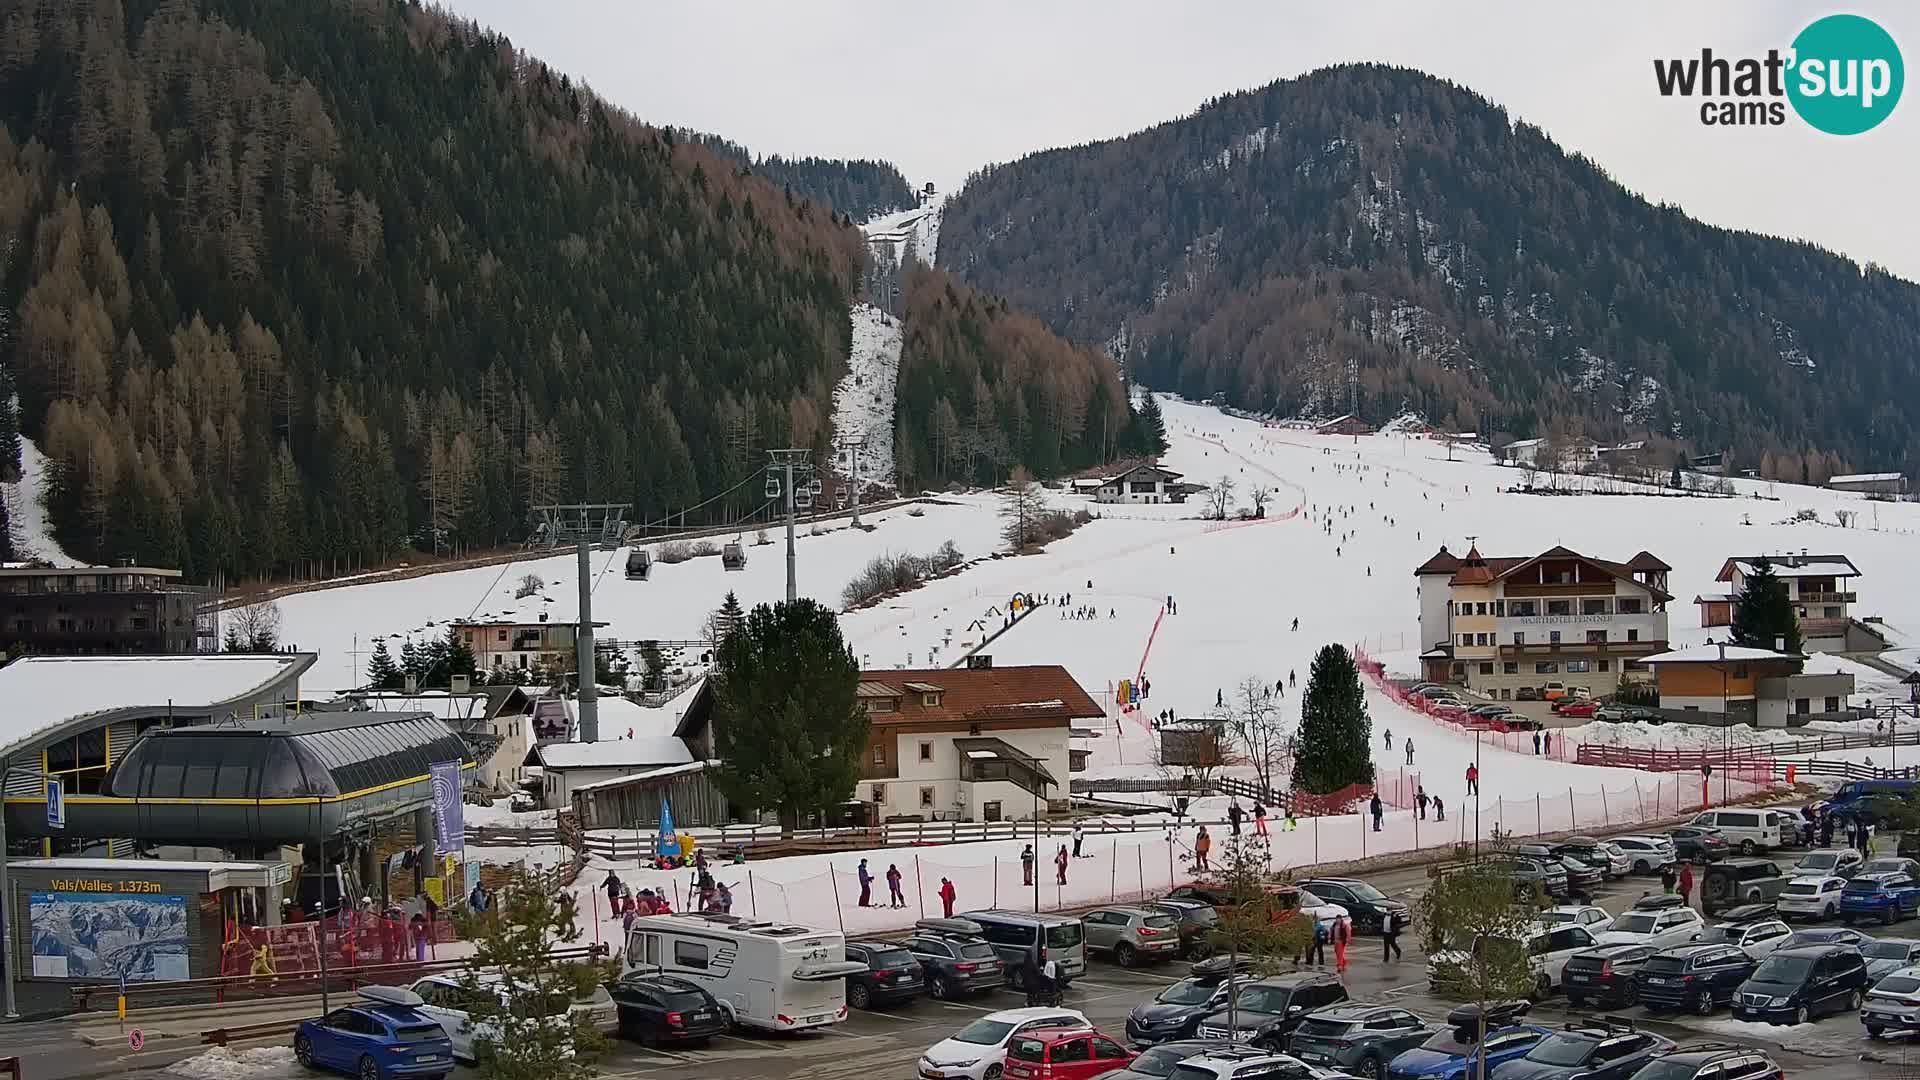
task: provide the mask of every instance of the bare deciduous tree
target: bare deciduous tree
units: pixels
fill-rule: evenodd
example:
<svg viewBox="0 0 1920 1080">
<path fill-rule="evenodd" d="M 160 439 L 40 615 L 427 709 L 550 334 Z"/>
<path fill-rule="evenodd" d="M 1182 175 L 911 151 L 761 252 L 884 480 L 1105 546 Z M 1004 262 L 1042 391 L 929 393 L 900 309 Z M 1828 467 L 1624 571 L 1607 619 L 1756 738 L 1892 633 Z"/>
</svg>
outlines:
<svg viewBox="0 0 1920 1080">
<path fill-rule="evenodd" d="M 1037 539 L 1037 528 L 1046 514 L 1045 493 L 1024 466 L 1015 466 L 1001 497 L 1000 516 L 1007 521 L 1003 528 L 1003 534 L 1011 551 L 1020 552 Z"/>
<path fill-rule="evenodd" d="M 226 627 L 223 637 L 225 651 L 230 652 L 266 653 L 276 650 L 281 623 L 281 614 L 276 602 L 269 600 L 247 604 L 230 609 L 224 613 Z"/>
<path fill-rule="evenodd" d="M 1255 516 L 1259 518 L 1265 518 L 1266 508 L 1271 496 L 1271 490 L 1261 485 L 1256 485 L 1251 490 L 1251 497 Z"/>
<path fill-rule="evenodd" d="M 1294 728 L 1285 719 L 1281 701 L 1263 680 L 1248 676 L 1237 685 L 1226 714 L 1226 733 L 1238 757 L 1253 768 L 1262 790 L 1275 791 L 1274 779 L 1291 774 L 1289 743 Z"/>
<path fill-rule="evenodd" d="M 1225 520 L 1233 505 L 1234 482 L 1230 476 L 1223 474 L 1207 493 L 1208 516 L 1216 520 Z"/>
</svg>

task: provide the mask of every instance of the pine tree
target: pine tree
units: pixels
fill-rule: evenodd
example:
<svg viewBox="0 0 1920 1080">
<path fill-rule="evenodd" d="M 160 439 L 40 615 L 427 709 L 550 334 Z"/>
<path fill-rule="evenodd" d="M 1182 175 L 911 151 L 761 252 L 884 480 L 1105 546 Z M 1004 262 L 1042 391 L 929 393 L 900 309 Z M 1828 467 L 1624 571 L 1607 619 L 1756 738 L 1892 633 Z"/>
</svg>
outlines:
<svg viewBox="0 0 1920 1080">
<path fill-rule="evenodd" d="M 1313 660 L 1302 706 L 1302 715 L 1293 777 L 1295 786 L 1312 793 L 1330 793 L 1354 784 L 1370 784 L 1375 780 L 1371 755 L 1371 726 L 1359 672 L 1349 652 L 1338 643 L 1323 646 Z"/>
<path fill-rule="evenodd" d="M 469 997 L 480 1049 L 475 1067 L 483 1080 L 590 1080 L 596 1073 L 590 1059 L 605 1047 L 604 1038 L 578 1015 L 569 1016 L 563 1006 L 558 1015 L 567 1021 L 555 1023 L 553 1003 L 583 999 L 606 977 L 595 963 L 555 963 L 548 950 L 577 943 L 583 936 L 575 897 L 568 890 L 551 888 L 543 876 L 521 864 L 511 867 L 489 910 L 477 914 L 462 904 L 453 917 L 463 940 L 472 944 L 475 967 L 459 978 Z"/>
<path fill-rule="evenodd" d="M 384 638 L 377 640 L 367 670 L 367 688 L 372 689 L 394 689 L 403 685 L 402 672 L 393 659 Z"/>
<path fill-rule="evenodd" d="M 429 660 L 410 638 L 403 643 L 400 660 L 400 669 L 403 676 L 412 676 L 416 681 L 416 685 L 423 683 Z"/>
<path fill-rule="evenodd" d="M 784 830 L 795 828 L 802 814 L 842 803 L 851 796 L 858 781 L 871 723 L 854 698 L 859 668 L 843 638 L 834 612 L 804 597 L 791 603 L 756 606 L 719 646 L 713 674 L 713 726 L 718 756 L 724 763 L 714 773 L 715 783 L 735 806 L 776 810 Z"/>
<path fill-rule="evenodd" d="M 1779 579 L 1770 560 L 1763 556 L 1753 560 L 1751 573 L 1746 576 L 1741 591 L 1735 598 L 1731 632 L 1734 643 L 1742 646 L 1780 651 L 1798 655 L 1803 649 L 1795 611 L 1784 582 Z"/>
<path fill-rule="evenodd" d="M 443 672 L 436 674 L 436 680 L 445 680 L 449 686 L 451 677 L 456 675 L 473 676 L 476 670 L 476 658 L 472 649 L 466 642 L 460 629 L 450 625 L 445 638 Z"/>
<path fill-rule="evenodd" d="M 713 639 L 716 644 L 739 626 L 745 614 L 735 592 L 730 590 L 723 599 L 723 603 L 716 613 L 714 624 L 715 633 Z"/>
<path fill-rule="evenodd" d="M 1137 431 L 1136 444 L 1143 454 L 1156 457 L 1166 452 L 1169 446 L 1163 413 L 1155 396 L 1150 391 L 1144 395 L 1142 406 L 1136 415 L 1135 423 Z"/>
</svg>

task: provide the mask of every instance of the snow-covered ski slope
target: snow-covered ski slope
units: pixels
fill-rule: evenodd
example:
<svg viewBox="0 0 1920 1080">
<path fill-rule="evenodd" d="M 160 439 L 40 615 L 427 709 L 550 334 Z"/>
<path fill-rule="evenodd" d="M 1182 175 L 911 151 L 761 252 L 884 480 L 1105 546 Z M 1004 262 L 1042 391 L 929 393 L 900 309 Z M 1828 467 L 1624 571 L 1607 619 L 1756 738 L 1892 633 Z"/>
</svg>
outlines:
<svg viewBox="0 0 1920 1080">
<path fill-rule="evenodd" d="M 1882 616 L 1893 638 L 1910 648 L 1920 636 L 1920 504 L 1878 504 L 1878 529 L 1831 525 L 1835 508 L 1856 509 L 1870 526 L 1874 507 L 1853 496 L 1797 486 L 1737 482 L 1747 499 L 1608 496 L 1541 497 L 1500 491 L 1522 475 L 1468 449 L 1449 463 L 1445 448 L 1418 437 L 1323 437 L 1227 417 L 1210 408 L 1168 399 L 1165 404 L 1172 445 L 1164 464 L 1203 484 L 1227 475 L 1243 494 L 1256 484 L 1273 490 L 1265 522 L 1224 524 L 1197 520 L 1202 506 L 1095 506 L 1058 494 L 1103 516 L 1039 555 L 996 559 L 842 619 L 844 631 L 863 665 L 884 667 L 948 663 L 1000 621 L 1011 593 L 1023 590 L 1098 608 L 1097 620 L 1064 619 L 1045 609 L 993 643 L 995 663 L 1063 663 L 1095 696 L 1144 667 L 1154 686 L 1148 711 L 1201 712 L 1246 676 L 1269 683 L 1294 672 L 1304 684 L 1314 651 L 1329 641 L 1363 645 L 1398 671 L 1413 671 L 1418 618 L 1411 570 L 1444 543 L 1460 553 L 1471 535 L 1487 555 L 1531 554 L 1558 543 L 1597 557 L 1624 560 L 1644 547 L 1671 564 L 1670 637 L 1680 645 L 1706 640 L 1690 599 L 1715 588 L 1712 577 L 1726 556 L 1801 550 L 1846 554 L 1861 568 L 1859 613 Z M 283 598 L 286 641 L 323 654 L 308 684 L 316 690 L 353 686 L 375 635 L 436 634 L 449 618 L 543 611 L 555 622 L 575 617 L 573 558 L 559 557 Z M 624 580 L 624 553 L 598 553 L 595 617 L 610 623 L 604 637 L 690 639 L 729 588 L 748 604 L 778 600 L 785 585 L 778 530 L 768 546 L 750 546 L 747 571 L 726 574 L 715 557 L 655 568 L 650 582 Z M 799 589 L 837 608 L 845 582 L 881 552 L 927 552 L 950 538 L 971 558 L 999 548 L 998 503 L 990 494 L 949 499 L 915 517 L 902 508 L 875 515 L 876 532 L 836 530 L 798 540 Z M 1416 771 L 1451 778 L 1450 802 L 1471 742 L 1376 697 L 1376 733 L 1391 726 L 1398 745 L 1380 763 L 1395 772 L 1404 765 L 1404 738 L 1416 739 Z M 1567 764 L 1531 762 L 1487 770 L 1487 796 L 1631 786 L 1631 774 Z M 1128 723 L 1094 744 L 1095 772 L 1146 768 L 1149 739 Z M 530 570 L 546 580 L 545 597 L 513 602 L 514 584 Z M 1788 523 L 1800 509 L 1813 509 L 1829 524 Z M 1887 692 L 1851 666 L 1864 696 Z M 1809 670 L 1839 669 L 1845 662 L 1816 657 Z M 1336 514 L 1331 537 L 1315 521 L 1331 510 Z M 1169 594 L 1179 614 L 1160 615 Z"/>
<path fill-rule="evenodd" d="M 848 370 L 834 391 L 833 433 L 840 441 L 865 440 L 858 450 L 858 475 L 862 490 L 894 486 L 894 411 L 902 342 L 901 322 L 870 303 L 856 303 L 852 309 L 852 334 Z M 845 450 L 834 466 L 850 482 L 854 474 L 851 448 Z"/>
<path fill-rule="evenodd" d="M 861 226 L 871 246 L 878 253 L 891 253 L 895 264 L 903 262 L 910 251 L 913 258 L 928 265 L 935 265 L 945 195 L 939 194 L 927 198 L 916 207 L 880 216 Z"/>
<path fill-rule="evenodd" d="M 23 436 L 21 440 L 21 479 L 15 484 L 0 484 L 0 498 L 5 498 L 14 535 L 15 550 L 22 560 L 41 560 L 59 567 L 81 566 L 81 562 L 67 555 L 52 535 L 41 494 L 48 460 L 32 440 Z"/>
</svg>

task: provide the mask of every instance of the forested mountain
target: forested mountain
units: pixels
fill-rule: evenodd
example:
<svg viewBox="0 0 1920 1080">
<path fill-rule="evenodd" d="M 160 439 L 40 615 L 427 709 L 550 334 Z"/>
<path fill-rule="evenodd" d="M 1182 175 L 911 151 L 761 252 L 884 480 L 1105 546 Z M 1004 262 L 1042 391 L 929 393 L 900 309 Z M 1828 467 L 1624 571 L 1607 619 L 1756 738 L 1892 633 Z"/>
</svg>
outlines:
<svg viewBox="0 0 1920 1080">
<path fill-rule="evenodd" d="M 795 195 L 821 203 L 859 223 L 877 215 L 912 206 L 917 201 L 912 188 L 896 166 L 888 162 L 864 159 L 845 160 L 810 157 L 791 159 L 775 156 L 757 158 L 745 147 L 718 135 L 679 129 L 676 134 L 733 161 Z"/>
<path fill-rule="evenodd" d="M 906 273 L 904 335 L 897 387 L 895 456 L 901 489 L 941 487 L 951 482 L 986 485 L 1004 483 L 1013 465 L 1024 465 L 1039 476 L 1051 476 L 1112 460 L 1122 452 L 1138 452 L 1145 437 L 1110 358 L 1092 349 L 1070 345 L 1034 318 L 933 268 L 914 263 Z"/>
<path fill-rule="evenodd" d="M 1214 100 L 1190 116 L 1120 139 L 1042 153 L 978 173 L 946 205 L 939 262 L 1081 342 L 1107 344 L 1144 383 L 1285 414 L 1342 414 L 1356 389 L 1361 414 L 1377 421 L 1411 407 L 1452 428 L 1528 435 L 1582 428 L 1595 437 L 1646 432 L 1713 450 L 1731 448 L 1743 467 L 1775 462 L 1783 479 L 1842 466 L 1920 468 L 1920 437 L 1910 404 L 1920 392 L 1920 287 L 1814 246 L 1708 226 L 1628 192 L 1598 168 L 1475 94 L 1411 70 L 1346 65 Z"/>
<path fill-rule="evenodd" d="M 605 105 L 496 36 L 400 0 L 9 0 L 0 6 L 0 312 L 24 427 L 52 458 L 48 505 L 60 542 L 78 556 L 183 566 L 192 577 L 339 570 L 381 561 L 411 543 L 442 550 L 491 545 L 524 536 L 530 502 L 633 501 L 639 518 L 693 501 L 746 474 L 765 445 L 824 445 L 833 383 L 844 366 L 863 240 L 829 212 Z"/>
</svg>

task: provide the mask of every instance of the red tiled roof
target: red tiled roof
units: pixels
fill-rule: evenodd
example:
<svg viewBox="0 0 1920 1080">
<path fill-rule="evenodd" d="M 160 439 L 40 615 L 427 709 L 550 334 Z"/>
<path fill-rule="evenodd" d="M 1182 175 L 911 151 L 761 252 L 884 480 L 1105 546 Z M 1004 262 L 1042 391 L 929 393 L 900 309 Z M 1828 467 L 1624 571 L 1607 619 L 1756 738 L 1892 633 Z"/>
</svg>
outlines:
<svg viewBox="0 0 1920 1080">
<path fill-rule="evenodd" d="M 1461 561 L 1449 552 L 1444 544 L 1436 554 L 1414 570 L 1415 577 L 1431 574 L 1451 574 L 1458 570 Z"/>
<path fill-rule="evenodd" d="M 1650 584 L 1635 581 L 1634 575 L 1637 570 L 1671 569 L 1645 550 L 1636 555 L 1627 564 L 1586 556 L 1558 544 L 1535 556 L 1481 558 L 1476 548 L 1471 550 L 1451 579 L 1450 584 L 1461 585 L 1485 584 L 1506 577 L 1522 567 L 1544 559 L 1576 559 L 1600 568 L 1620 579 L 1640 584 L 1660 600 L 1672 600 L 1672 595 Z"/>
<path fill-rule="evenodd" d="M 1102 718 L 1105 712 L 1061 665 L 1033 665 L 975 669 L 959 668 L 861 671 L 859 683 L 896 689 L 901 699 L 898 711 L 869 714 L 875 725 L 945 721 L 959 727 L 972 722 L 1032 720 L 1035 726 L 1062 726 L 1073 720 Z M 930 683 L 943 688 L 939 706 L 926 707 L 920 694 L 905 689 L 907 683 Z"/>
</svg>

